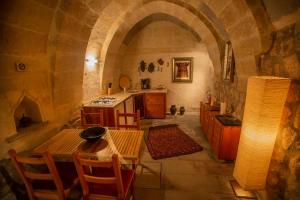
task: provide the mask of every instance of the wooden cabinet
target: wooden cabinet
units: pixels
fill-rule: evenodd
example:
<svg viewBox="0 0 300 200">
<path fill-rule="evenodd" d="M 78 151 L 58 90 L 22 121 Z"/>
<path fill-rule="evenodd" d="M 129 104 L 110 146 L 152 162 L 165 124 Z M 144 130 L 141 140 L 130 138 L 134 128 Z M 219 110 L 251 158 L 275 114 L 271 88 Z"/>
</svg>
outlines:
<svg viewBox="0 0 300 200">
<path fill-rule="evenodd" d="M 206 134 L 208 141 L 213 131 L 214 116 L 218 114 L 219 114 L 219 107 L 214 106 L 210 106 L 209 104 L 201 102 L 200 107 L 200 123 L 205 134 Z"/>
<path fill-rule="evenodd" d="M 103 120 L 104 122 L 103 126 L 114 127 L 115 125 L 114 108 L 110 108 L 94 107 L 85 107 L 84 105 L 83 110 L 84 108 L 84 112 L 91 113 L 99 113 L 101 109 L 103 112 L 104 120 Z"/>
<path fill-rule="evenodd" d="M 215 120 L 215 116 L 219 114 L 219 111 L 208 111 L 207 116 L 207 127 L 206 125 L 207 129 L 206 127 L 207 138 L 209 142 L 210 143 L 211 143 L 213 139 L 214 129 Z"/>
<path fill-rule="evenodd" d="M 218 158 L 218 159 L 229 160 L 235 160 L 237 152 L 239 142 L 241 126 L 241 122 L 235 118 L 231 118 L 220 115 L 218 115 L 220 111 L 216 111 L 217 108 L 212 107 L 207 104 L 201 103 L 200 108 L 200 121 L 202 129 L 206 136 L 212 149 Z"/>
<path fill-rule="evenodd" d="M 118 110 L 121 112 L 133 112 L 133 104 L 132 97 L 129 97 L 115 106 L 114 107 L 88 106 L 83 106 L 84 112 L 91 113 L 99 113 L 101 109 L 103 112 L 103 122 L 104 122 L 103 126 L 111 127 L 115 127 L 116 117 L 116 110 Z"/>
<path fill-rule="evenodd" d="M 144 95 L 145 117 L 148 118 L 165 118 L 166 110 L 166 94 L 164 93 L 145 93 Z"/>
<path fill-rule="evenodd" d="M 227 124 L 223 122 L 218 118 L 220 116 L 216 116 L 214 126 L 214 133 L 212 143 L 212 147 L 214 151 L 219 159 L 228 160 L 235 160 L 237 153 L 240 136 L 241 127 L 240 126 L 240 121 L 235 124 Z"/>
</svg>

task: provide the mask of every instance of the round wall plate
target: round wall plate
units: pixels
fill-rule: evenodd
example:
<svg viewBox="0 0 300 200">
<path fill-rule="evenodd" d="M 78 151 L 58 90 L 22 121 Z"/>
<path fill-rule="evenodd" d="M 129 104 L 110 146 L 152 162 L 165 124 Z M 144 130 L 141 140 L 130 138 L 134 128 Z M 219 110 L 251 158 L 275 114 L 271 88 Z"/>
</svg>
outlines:
<svg viewBox="0 0 300 200">
<path fill-rule="evenodd" d="M 129 77 L 126 75 L 121 75 L 119 81 L 119 85 L 122 89 L 126 88 L 124 89 L 129 89 L 131 85 L 131 81 Z"/>
</svg>

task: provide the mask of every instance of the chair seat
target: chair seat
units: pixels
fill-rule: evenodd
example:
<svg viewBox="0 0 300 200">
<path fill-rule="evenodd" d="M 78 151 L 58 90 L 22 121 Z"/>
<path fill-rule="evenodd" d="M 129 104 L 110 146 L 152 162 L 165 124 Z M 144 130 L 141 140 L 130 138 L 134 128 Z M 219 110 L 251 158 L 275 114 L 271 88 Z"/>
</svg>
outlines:
<svg viewBox="0 0 300 200">
<path fill-rule="evenodd" d="M 70 162 L 55 162 L 56 167 L 63 184 L 63 189 L 66 190 L 74 186 L 78 181 L 78 177 L 76 169 L 74 163 Z M 40 190 L 57 190 L 57 189 L 53 181 L 41 180 L 33 180 L 32 183 L 34 187 Z M 76 180 L 77 178 L 77 182 Z"/>
<path fill-rule="evenodd" d="M 117 189 L 115 184 L 96 184 L 91 183 L 87 184 L 89 185 L 90 192 L 95 194 L 111 196 L 117 196 L 118 194 Z M 126 197 L 130 187 L 130 185 L 134 176 L 134 170 L 121 170 L 122 181 L 123 183 L 123 189 Z M 113 176 L 113 171 L 111 170 L 104 169 L 102 170 L 98 169 L 95 171 L 95 175 L 99 175 L 103 177 L 109 177 Z"/>
</svg>

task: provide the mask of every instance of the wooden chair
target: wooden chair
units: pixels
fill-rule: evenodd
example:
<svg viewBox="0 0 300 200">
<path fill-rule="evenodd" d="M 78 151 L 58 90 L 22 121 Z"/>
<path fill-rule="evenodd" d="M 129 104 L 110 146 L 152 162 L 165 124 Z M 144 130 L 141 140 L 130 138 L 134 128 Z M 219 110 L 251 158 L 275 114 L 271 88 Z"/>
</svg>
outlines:
<svg viewBox="0 0 300 200">
<path fill-rule="evenodd" d="M 120 113 L 118 109 L 116 112 L 116 129 L 124 128 L 127 129 L 135 129 L 140 130 L 140 112 L 138 109 L 136 113 Z M 128 118 L 133 118 L 133 120 L 134 124 L 128 124 Z M 124 124 L 121 124 L 120 121 L 121 118 L 124 118 Z"/>
<path fill-rule="evenodd" d="M 78 177 L 73 163 L 60 163 L 63 165 L 59 166 L 66 169 L 62 171 L 58 171 L 55 163 L 51 155 L 47 151 L 41 156 L 37 156 L 33 157 L 17 155 L 15 150 L 12 149 L 8 152 L 16 168 L 22 179 L 25 184 L 28 194 L 29 198 L 32 200 L 39 198 L 46 199 L 57 199 L 61 200 L 66 199 L 66 197 L 69 193 L 76 185 L 78 182 Z"/>
<path fill-rule="evenodd" d="M 130 169 L 125 170 L 121 169 L 118 157 L 115 153 L 112 157 L 112 161 L 105 161 L 93 160 L 86 158 L 82 158 L 76 151 L 73 155 L 73 157 L 79 178 L 81 183 L 83 194 L 83 200 L 113 200 L 125 200 L 131 187 L 131 196 L 134 200 L 134 185 L 135 171 Z"/>
<path fill-rule="evenodd" d="M 104 124 L 104 115 L 103 110 L 99 110 L 99 112 L 87 112 L 83 110 L 85 109 L 81 109 L 81 125 L 83 128 L 87 128 L 95 126 L 103 126 Z"/>
</svg>

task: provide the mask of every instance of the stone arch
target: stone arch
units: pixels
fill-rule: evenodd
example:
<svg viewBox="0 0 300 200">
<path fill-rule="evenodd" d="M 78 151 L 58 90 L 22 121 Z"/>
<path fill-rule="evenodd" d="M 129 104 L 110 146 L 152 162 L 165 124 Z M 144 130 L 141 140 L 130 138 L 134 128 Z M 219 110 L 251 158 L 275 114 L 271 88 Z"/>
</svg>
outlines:
<svg viewBox="0 0 300 200">
<path fill-rule="evenodd" d="M 110 28 L 108 31 L 105 29 L 100 32 L 97 36 L 97 28 L 94 28 L 91 34 L 90 40 L 87 48 L 87 52 L 94 52 L 94 54 L 98 55 L 101 63 L 99 73 L 100 77 L 95 81 L 101 85 L 102 81 L 102 74 L 104 73 L 106 60 L 107 51 L 112 48 L 111 43 L 113 39 L 116 39 L 113 46 L 116 48 L 120 48 L 120 45 L 124 38 L 127 33 L 133 26 L 144 18 L 152 14 L 157 13 L 163 13 L 175 17 L 181 21 L 186 23 L 187 26 L 191 27 L 197 34 L 201 35 L 201 37 L 204 42 L 207 45 L 209 54 L 213 63 L 216 68 L 217 73 L 220 73 L 221 64 L 220 61 L 220 54 L 217 40 L 206 25 L 193 13 L 184 7 L 167 1 L 153 1 L 145 4 L 140 7 L 135 9 L 134 13 L 131 12 L 123 13 L 123 17 L 119 17 Z M 96 24 L 101 24 L 102 19 L 99 19 Z M 103 32 L 106 32 L 107 37 L 103 38 Z M 117 35 L 118 39 L 114 38 L 115 35 Z M 126 18 L 125 22 L 123 18 Z M 119 45 L 115 45 L 117 42 Z"/>
<path fill-rule="evenodd" d="M 131 1 L 127 4 L 116 1 L 112 1 L 103 10 L 94 26 L 90 36 L 86 51 L 86 54 L 92 53 L 101 61 L 98 67 L 97 75 L 93 74 L 95 80 L 88 80 L 89 84 L 85 84 L 85 79 L 89 77 L 88 74 L 83 80 L 83 91 L 92 85 L 97 88 L 102 85 L 102 76 L 105 69 L 106 58 L 108 50 L 111 49 L 112 42 L 116 35 L 121 35 L 128 32 L 133 25 L 145 17 L 156 12 L 164 13 L 179 18 L 201 35 L 202 40 L 206 45 L 215 70 L 216 78 L 221 81 L 221 72 L 222 44 L 227 40 L 231 40 L 235 56 L 237 77 L 238 82 L 236 84 L 238 89 L 242 91 L 245 90 L 247 77 L 251 75 L 256 75 L 256 57 L 264 50 L 269 38 L 270 27 L 265 31 L 262 30 L 263 24 L 253 14 L 262 13 L 261 7 L 258 9 L 253 7 L 248 1 L 242 0 L 229 0 L 221 2 L 217 0 L 197 1 L 186 2 L 181 0 L 147 0 L 145 1 Z M 89 97 L 84 94 L 84 99 L 88 101 Z M 114 47 L 119 42 L 114 41 Z"/>
<path fill-rule="evenodd" d="M 134 13 L 126 13 L 126 23 L 125 21 L 117 27 L 110 29 L 109 34 L 112 37 L 107 38 L 104 42 L 101 50 L 100 59 L 104 64 L 104 70 L 105 68 L 105 60 L 107 52 L 110 47 L 111 43 L 114 38 L 115 34 L 118 34 L 118 42 L 121 42 L 127 33 L 134 25 L 146 17 L 155 13 L 161 13 L 172 16 L 176 18 L 186 24 L 186 26 L 191 27 L 197 34 L 201 36 L 202 40 L 208 45 L 214 46 L 215 50 L 214 54 L 220 55 L 219 51 L 218 44 L 216 39 L 210 30 L 199 18 L 199 17 L 184 7 L 168 1 L 150 1 L 140 7 L 136 9 Z M 214 59 L 212 54 L 209 49 L 209 53 L 212 58 L 213 63 L 216 68 L 218 72 L 221 65 L 220 62 L 220 58 Z M 114 48 L 119 46 L 114 44 Z M 116 41 L 113 42 L 117 43 Z"/>
<path fill-rule="evenodd" d="M 242 91 L 246 90 L 246 82 L 248 77 L 252 75 L 256 75 L 256 56 L 263 52 L 266 47 L 270 38 L 270 29 L 268 26 L 267 31 L 263 31 L 262 26 L 263 28 L 262 22 L 261 22 L 255 18 L 254 13 L 264 13 L 259 7 L 254 9 L 252 5 L 251 7 L 251 2 L 243 0 L 231 0 L 225 1 L 211 0 L 207 1 L 207 5 L 215 14 L 224 26 L 226 31 L 227 32 L 232 43 L 235 56 L 236 68 L 238 76 L 238 89 Z"/>
</svg>

